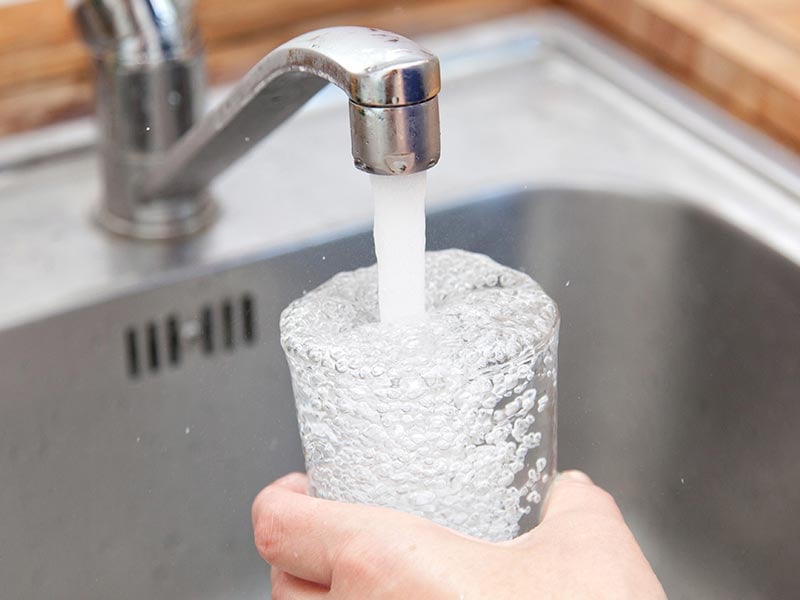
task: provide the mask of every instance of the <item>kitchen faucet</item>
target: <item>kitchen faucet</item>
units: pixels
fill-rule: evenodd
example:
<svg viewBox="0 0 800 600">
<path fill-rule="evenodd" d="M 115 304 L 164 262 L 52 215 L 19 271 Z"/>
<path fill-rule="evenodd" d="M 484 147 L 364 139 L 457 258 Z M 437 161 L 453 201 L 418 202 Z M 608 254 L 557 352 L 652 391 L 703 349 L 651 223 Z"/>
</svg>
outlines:
<svg viewBox="0 0 800 600">
<path fill-rule="evenodd" d="M 355 167 L 372 174 L 397 176 L 419 172 L 435 165 L 441 155 L 437 93 L 441 90 L 438 58 L 407 38 L 385 31 L 360 27 L 334 27 L 302 34 L 265 55 L 233 88 L 228 97 L 209 113 L 202 117 L 205 88 L 203 51 L 190 3 L 185 0 L 71 0 L 77 23 L 94 56 L 97 67 L 97 116 L 99 123 L 98 149 L 104 189 L 97 218 L 103 227 L 119 234 L 142 239 L 162 239 L 192 234 L 210 224 L 217 210 L 207 188 L 211 181 L 286 120 L 329 81 L 345 91 L 349 99 L 352 151 Z"/>
</svg>

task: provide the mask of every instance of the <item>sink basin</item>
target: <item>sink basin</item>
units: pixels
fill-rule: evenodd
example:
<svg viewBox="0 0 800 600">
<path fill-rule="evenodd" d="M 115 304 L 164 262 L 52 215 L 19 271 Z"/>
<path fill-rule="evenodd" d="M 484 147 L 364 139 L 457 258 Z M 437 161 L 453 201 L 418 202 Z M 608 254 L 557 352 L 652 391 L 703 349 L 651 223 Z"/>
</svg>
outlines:
<svg viewBox="0 0 800 600">
<path fill-rule="evenodd" d="M 557 301 L 562 315 L 559 392 L 559 468 L 579 467 L 612 492 L 671 598 L 788 598 L 797 592 L 796 566 L 800 561 L 800 475 L 800 208 L 797 164 L 769 142 L 731 122 L 561 13 L 543 13 L 443 35 L 429 43 L 443 58 L 443 162 L 430 175 L 429 249 L 459 247 L 483 253 L 534 276 Z M 249 504 L 265 483 L 303 465 L 287 368 L 278 341 L 278 317 L 285 304 L 339 271 L 373 263 L 365 179 L 347 166 L 346 111 L 323 98 L 235 169 L 216 190 L 226 211 L 218 227 L 192 240 L 152 246 L 107 237 L 86 223 L 93 192 L 89 124 L 75 124 L 63 135 L 70 151 L 0 166 L 0 265 L 5 277 L 0 312 L 0 577 L 7 598 L 251 599 L 265 597 L 269 572 L 253 548 Z M 299 154 L 320 170 L 320 181 L 308 181 Z M 296 140 L 314 132 L 319 143 L 309 150 Z M 493 102 L 504 109 L 473 118 Z M 282 202 L 259 198 L 267 189 Z"/>
</svg>

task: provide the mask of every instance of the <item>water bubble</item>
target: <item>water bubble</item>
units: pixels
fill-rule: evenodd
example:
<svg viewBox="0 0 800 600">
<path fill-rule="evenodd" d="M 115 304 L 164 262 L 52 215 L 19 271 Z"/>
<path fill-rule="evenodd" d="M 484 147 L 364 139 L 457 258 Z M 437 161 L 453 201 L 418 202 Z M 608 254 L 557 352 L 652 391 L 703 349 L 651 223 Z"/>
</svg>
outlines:
<svg viewBox="0 0 800 600">
<path fill-rule="evenodd" d="M 538 405 L 537 412 L 542 413 L 547 407 L 549 402 L 549 398 L 547 394 L 544 394 L 538 401 Z"/>
<path fill-rule="evenodd" d="M 436 495 L 431 491 L 422 491 L 414 495 L 413 499 L 413 503 L 417 506 L 422 506 L 430 504 L 436 499 Z"/>
<path fill-rule="evenodd" d="M 531 502 L 534 504 L 539 504 L 541 501 L 541 494 L 536 490 L 535 490 L 531 492 L 526 496 L 526 501 Z"/>
</svg>

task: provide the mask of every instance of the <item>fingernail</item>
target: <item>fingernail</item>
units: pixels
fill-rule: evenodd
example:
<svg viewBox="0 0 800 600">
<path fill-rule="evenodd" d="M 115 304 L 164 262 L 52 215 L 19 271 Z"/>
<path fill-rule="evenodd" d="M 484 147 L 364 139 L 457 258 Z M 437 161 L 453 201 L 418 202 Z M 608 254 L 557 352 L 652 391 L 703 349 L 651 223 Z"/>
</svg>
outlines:
<svg viewBox="0 0 800 600">
<path fill-rule="evenodd" d="M 569 471 L 559 472 L 558 479 L 587 484 L 594 484 L 590 477 L 583 472 L 578 470 L 567 470 Z"/>
</svg>

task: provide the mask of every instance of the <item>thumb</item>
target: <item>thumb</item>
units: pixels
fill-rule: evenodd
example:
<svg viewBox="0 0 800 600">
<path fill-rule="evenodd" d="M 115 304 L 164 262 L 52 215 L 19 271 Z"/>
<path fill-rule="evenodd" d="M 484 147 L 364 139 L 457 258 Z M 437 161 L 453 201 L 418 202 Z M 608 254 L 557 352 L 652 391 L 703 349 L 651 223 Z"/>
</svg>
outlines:
<svg viewBox="0 0 800 600">
<path fill-rule="evenodd" d="M 575 470 L 560 473 L 551 487 L 542 510 L 542 523 L 568 514 L 578 512 L 623 520 L 621 513 L 613 497 L 606 491 L 593 483 L 591 479 L 585 473 Z"/>
</svg>

